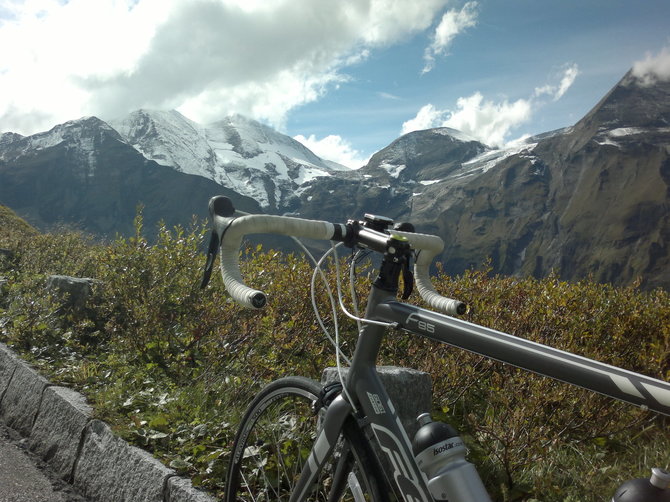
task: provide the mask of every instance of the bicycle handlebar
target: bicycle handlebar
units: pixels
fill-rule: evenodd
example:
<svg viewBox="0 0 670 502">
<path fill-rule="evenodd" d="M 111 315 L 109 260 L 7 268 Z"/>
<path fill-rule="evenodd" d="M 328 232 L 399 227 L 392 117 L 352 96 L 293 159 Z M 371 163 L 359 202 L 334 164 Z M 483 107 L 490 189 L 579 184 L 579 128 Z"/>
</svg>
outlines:
<svg viewBox="0 0 670 502">
<path fill-rule="evenodd" d="M 235 211 L 228 197 L 218 196 L 210 199 L 209 209 L 213 224 L 213 239 L 210 245 L 210 258 L 208 264 L 212 261 L 212 245 L 220 246 L 220 267 L 225 287 L 233 299 L 243 306 L 255 309 L 262 309 L 267 304 L 267 297 L 262 291 L 251 288 L 245 284 L 241 276 L 239 264 L 239 251 L 244 235 L 260 233 L 276 234 L 322 240 L 328 240 L 349 242 L 352 238 L 350 227 L 346 225 L 286 216 L 248 214 Z M 394 230 L 392 234 L 407 238 L 412 248 L 419 251 L 414 267 L 415 279 L 420 296 L 433 308 L 449 315 L 463 314 L 467 307 L 463 302 L 445 297 L 437 293 L 430 280 L 429 268 L 434 257 L 442 251 L 444 244 L 439 236 L 398 231 Z M 373 242 L 369 247 L 374 248 L 379 246 L 375 242 L 387 241 L 390 236 L 370 229 L 366 229 L 365 233 Z"/>
</svg>

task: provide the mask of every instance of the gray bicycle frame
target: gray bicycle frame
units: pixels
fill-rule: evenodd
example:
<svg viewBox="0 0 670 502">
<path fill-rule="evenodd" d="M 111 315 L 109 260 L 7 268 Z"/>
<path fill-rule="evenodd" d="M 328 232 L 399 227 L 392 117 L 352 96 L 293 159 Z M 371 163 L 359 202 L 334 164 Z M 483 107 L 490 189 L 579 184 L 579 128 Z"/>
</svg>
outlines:
<svg viewBox="0 0 670 502">
<path fill-rule="evenodd" d="M 670 416 L 670 383 L 625 370 L 438 313 L 396 301 L 395 296 L 373 286 L 364 318 L 393 323 L 397 328 L 561 381 L 660 413 Z M 415 461 L 410 442 L 390 399 L 376 371 L 376 362 L 386 329 L 383 325 L 365 323 L 361 331 L 345 384 L 347 392 L 339 395 L 327 409 L 322 427 L 294 492 L 291 497 L 292 502 L 305 500 L 310 488 L 335 446 L 343 425 L 355 407 L 362 409 L 381 449 L 386 454 L 394 473 L 389 473 L 406 501 L 433 501 L 424 478 Z M 346 400 L 345 395 L 352 396 L 354 406 Z"/>
</svg>

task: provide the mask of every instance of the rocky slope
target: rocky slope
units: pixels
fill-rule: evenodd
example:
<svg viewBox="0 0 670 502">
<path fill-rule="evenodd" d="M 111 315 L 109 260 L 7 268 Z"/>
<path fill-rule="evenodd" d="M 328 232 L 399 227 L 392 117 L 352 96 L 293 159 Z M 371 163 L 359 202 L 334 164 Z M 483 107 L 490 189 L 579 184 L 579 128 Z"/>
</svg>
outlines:
<svg viewBox="0 0 670 502">
<path fill-rule="evenodd" d="M 446 249 L 441 258 L 448 272 L 456 274 L 489 260 L 496 273 L 545 276 L 554 270 L 564 279 L 574 280 L 590 275 L 597 280 L 622 285 L 641 279 L 643 287 L 670 287 L 669 219 L 670 149 L 670 81 L 644 85 L 629 73 L 581 120 L 570 128 L 547 133 L 501 149 L 493 149 L 453 129 L 440 128 L 406 134 L 373 156 L 368 165 L 357 171 L 340 170 L 293 140 L 253 121 L 237 115 L 204 127 L 174 112 L 138 111 L 110 125 L 93 117 L 70 122 L 29 138 L 10 133 L 0 135 L 0 201 L 42 228 L 60 221 L 75 222 L 87 230 L 106 236 L 129 230 L 137 203 L 143 202 L 148 225 L 162 218 L 169 224 L 189 222 L 192 214 L 205 216 L 207 198 L 216 193 L 228 194 L 243 211 L 287 212 L 305 217 L 339 221 L 362 217 L 365 212 L 387 215 L 399 221 L 413 221 L 420 231 L 436 232 L 445 239 Z"/>
<path fill-rule="evenodd" d="M 643 288 L 670 287 L 670 197 L 670 82 L 660 82 L 646 87 L 629 73 L 581 120 L 572 127 L 541 135 L 504 149 L 493 150 L 452 130 L 438 129 L 409 133 L 375 155 L 366 167 L 356 174 L 358 179 L 326 180 L 302 193 L 301 215 L 317 218 L 322 207 L 339 219 L 368 211 L 414 222 L 420 230 L 439 233 L 447 244 L 441 258 L 448 273 L 457 274 L 490 260 L 493 270 L 502 274 L 546 276 L 553 270 L 563 279 L 572 280 L 590 276 L 599 281 L 622 285 L 641 279 Z"/>
<path fill-rule="evenodd" d="M 220 193 L 228 194 L 242 208 L 251 211 L 260 211 L 260 207 L 253 199 L 242 196 L 203 177 L 181 173 L 143 157 L 106 123 L 96 118 L 92 117 L 59 125 L 47 132 L 27 137 L 9 133 L 0 136 L 0 202 L 14 210 L 32 224 L 43 229 L 66 223 L 101 236 L 112 238 L 117 234 L 132 234 L 133 220 L 138 206 L 142 204 L 146 227 L 153 229 L 161 219 L 168 225 L 188 224 L 194 215 L 203 218 L 207 217 L 207 202 L 210 196 Z"/>
<path fill-rule="evenodd" d="M 545 276 L 554 269 L 561 278 L 572 280 L 590 275 L 599 281 L 623 285 L 641 279 L 644 287 L 670 286 L 670 211 L 668 186 L 670 182 L 670 83 L 645 88 L 629 74 L 589 113 L 572 128 L 539 141 L 533 148 L 506 158 L 458 191 L 461 198 L 434 218 L 435 224 L 448 243 L 446 255 L 449 270 L 456 273 L 489 257 L 495 270 L 505 274 Z M 454 197 L 454 189 L 448 189 L 442 196 Z"/>
<path fill-rule="evenodd" d="M 318 177 L 326 177 L 345 167 L 321 159 L 300 143 L 258 122 L 239 115 L 233 115 L 215 123 L 203 126 L 188 119 L 175 110 L 165 112 L 157 111 L 139 110 L 119 120 L 110 121 L 110 125 L 116 129 L 126 141 L 146 157 L 181 172 L 205 177 L 240 194 L 253 198 L 267 211 L 271 212 L 290 205 L 301 185 Z"/>
</svg>

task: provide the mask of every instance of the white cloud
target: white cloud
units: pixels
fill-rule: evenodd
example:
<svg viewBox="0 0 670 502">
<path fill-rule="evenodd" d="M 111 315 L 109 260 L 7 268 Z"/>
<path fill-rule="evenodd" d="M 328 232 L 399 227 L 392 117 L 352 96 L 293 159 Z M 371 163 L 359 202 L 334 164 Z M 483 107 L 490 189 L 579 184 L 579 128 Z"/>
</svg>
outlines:
<svg viewBox="0 0 670 502">
<path fill-rule="evenodd" d="M 554 101 L 556 101 L 562 97 L 565 93 L 571 87 L 579 73 L 578 64 L 573 64 L 566 69 L 563 78 L 562 78 L 557 91 L 554 96 Z"/>
<path fill-rule="evenodd" d="M 352 169 L 356 169 L 367 164 L 369 158 L 364 157 L 360 152 L 352 148 L 351 144 L 337 135 L 329 135 L 319 140 L 313 135 L 306 137 L 302 135 L 298 135 L 293 138 L 303 144 L 321 158 L 336 162 Z"/>
<path fill-rule="evenodd" d="M 404 123 L 402 129 L 402 134 L 417 130 L 438 127 L 450 127 L 463 132 L 490 146 L 501 146 L 506 142 L 506 138 L 512 129 L 529 120 L 532 110 L 531 100 L 519 99 L 511 103 L 506 100 L 498 103 L 484 99 L 481 93 L 477 92 L 468 97 L 462 97 L 457 100 L 457 110 L 438 110 L 431 104 L 423 106 L 414 118 Z"/>
<path fill-rule="evenodd" d="M 414 118 L 403 123 L 401 134 L 406 134 L 413 131 L 423 130 L 438 127 L 442 127 L 449 112 L 437 110 L 432 104 L 427 104 L 422 107 Z"/>
<path fill-rule="evenodd" d="M 571 87 L 579 73 L 578 65 L 574 63 L 570 65 L 565 65 L 560 82 L 557 85 L 547 84 L 543 86 L 535 88 L 534 96 L 539 97 L 543 95 L 549 95 L 555 101 L 559 100 L 567 91 Z"/>
<path fill-rule="evenodd" d="M 476 92 L 469 96 L 458 98 L 455 109 L 440 110 L 432 104 L 424 105 L 417 113 L 415 117 L 403 123 L 401 134 L 405 134 L 412 131 L 440 127 L 450 127 L 461 131 L 477 139 L 487 145 L 500 147 L 509 142 L 509 137 L 513 130 L 530 120 L 534 112 L 543 105 L 540 96 L 549 95 L 555 101 L 561 98 L 574 82 L 579 73 L 577 65 L 573 64 L 565 66 L 558 84 L 549 84 L 542 87 L 537 87 L 529 98 L 520 98 L 511 102 L 506 99 L 496 102 L 485 99 L 481 92 Z"/>
<path fill-rule="evenodd" d="M 394 94 L 386 92 L 377 92 L 378 96 L 384 99 L 393 100 L 400 100 L 402 99 L 398 96 Z"/>
<path fill-rule="evenodd" d="M 119 116 L 138 108 L 176 108 L 202 123 L 236 111 L 281 127 L 289 110 L 320 98 L 332 86 L 345 81 L 344 68 L 369 58 L 370 50 L 404 41 L 413 35 L 429 28 L 449 0 L 415 0 L 409 3 L 390 0 L 340 0 L 336 2 L 305 0 L 192 0 L 188 2 L 174 0 L 16 0 L 0 7 L 0 47 L 9 48 L 0 52 L 0 122 L 2 129 L 27 134 L 67 119 L 92 114 L 105 118 Z"/>
<path fill-rule="evenodd" d="M 442 125 L 454 128 L 481 139 L 485 144 L 499 146 L 504 144 L 509 133 L 512 129 L 529 120 L 531 116 L 532 105 L 530 101 L 525 99 L 519 99 L 511 103 L 506 100 L 498 103 L 484 100 L 482 95 L 478 92 L 468 97 L 457 99 L 457 110 L 451 113 L 449 117 Z"/>
<path fill-rule="evenodd" d="M 434 66 L 436 57 L 442 55 L 446 55 L 448 47 L 453 39 L 460 33 L 466 29 L 476 25 L 477 17 L 477 10 L 478 6 L 477 2 L 472 1 L 467 3 L 459 10 L 452 9 L 446 12 L 439 23 L 434 32 L 431 45 L 427 47 L 424 55 L 425 65 L 421 73 L 426 73 L 432 70 Z"/>
<path fill-rule="evenodd" d="M 645 59 L 634 63 L 632 71 L 634 76 L 638 78 L 644 85 L 652 85 L 657 81 L 666 81 L 670 80 L 670 47 L 663 47 L 658 54 L 654 55 L 647 53 Z"/>
</svg>

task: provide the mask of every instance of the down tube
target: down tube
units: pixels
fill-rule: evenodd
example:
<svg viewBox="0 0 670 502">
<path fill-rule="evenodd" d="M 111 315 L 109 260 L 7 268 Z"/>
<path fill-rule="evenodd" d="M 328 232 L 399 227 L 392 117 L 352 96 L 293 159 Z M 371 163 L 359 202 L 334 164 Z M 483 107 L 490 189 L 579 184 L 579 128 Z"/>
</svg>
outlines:
<svg viewBox="0 0 670 502">
<path fill-rule="evenodd" d="M 410 442 L 391 401 L 374 367 L 366 366 L 358 368 L 356 383 L 356 393 L 367 417 L 379 445 L 389 461 L 395 483 L 406 502 L 432 502 L 433 499 L 428 489 L 423 475 L 416 464 L 411 448 Z"/>
<path fill-rule="evenodd" d="M 381 303 L 375 307 L 374 314 L 376 318 L 397 323 L 400 328 L 443 343 L 457 347 L 527 370 L 571 384 L 666 415 L 670 415 L 670 383 L 652 378 L 501 332 L 397 301 Z"/>
</svg>

